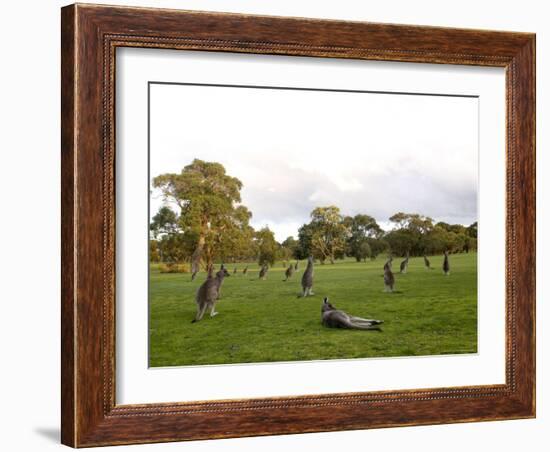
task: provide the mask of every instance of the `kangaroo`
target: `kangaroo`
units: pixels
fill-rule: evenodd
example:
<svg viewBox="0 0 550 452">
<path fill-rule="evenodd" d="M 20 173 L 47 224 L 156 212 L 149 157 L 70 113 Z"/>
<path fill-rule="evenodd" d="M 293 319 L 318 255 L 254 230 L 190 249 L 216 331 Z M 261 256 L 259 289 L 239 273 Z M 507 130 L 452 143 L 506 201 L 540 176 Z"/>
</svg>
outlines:
<svg viewBox="0 0 550 452">
<path fill-rule="evenodd" d="M 409 253 L 407 253 L 406 258 L 405 260 L 401 262 L 400 267 L 400 273 L 405 274 L 407 273 L 409 258 Z"/>
<path fill-rule="evenodd" d="M 387 268 L 391 270 L 392 266 L 393 256 L 390 255 L 387 261 L 385 262 L 384 267 L 384 272 L 386 269 Z"/>
<path fill-rule="evenodd" d="M 294 266 L 294 270 L 297 271 L 299 267 L 299 261 L 296 261 L 295 265 Z"/>
<path fill-rule="evenodd" d="M 341 310 L 336 309 L 333 305 L 330 304 L 327 297 L 325 297 L 322 305 L 321 314 L 321 321 L 323 326 L 331 328 L 341 328 L 365 330 L 376 330 L 381 331 L 379 325 L 384 322 L 380 320 L 368 319 L 352 316 Z"/>
<path fill-rule="evenodd" d="M 424 262 L 426 269 L 431 269 L 429 270 L 433 269 L 430 267 L 430 262 L 426 256 L 425 254 L 424 256 Z"/>
<path fill-rule="evenodd" d="M 312 255 L 308 257 L 306 270 L 304 272 L 301 282 L 303 291 L 302 296 L 303 297 L 314 295 L 312 291 L 314 270 L 313 259 Z"/>
<path fill-rule="evenodd" d="M 200 321 L 203 317 L 205 312 L 209 307 L 210 311 L 210 316 L 213 317 L 219 313 L 215 311 L 216 302 L 219 298 L 219 291 L 225 277 L 230 275 L 229 274 L 222 265 L 222 269 L 216 273 L 216 276 L 213 276 L 213 270 L 211 266 L 209 269 L 207 278 L 205 281 L 199 288 L 196 294 L 197 312 L 195 317 L 192 322 L 193 323 Z"/>
<path fill-rule="evenodd" d="M 248 266 L 245 266 L 244 270 L 243 268 L 243 275 L 246 275 L 248 270 Z"/>
<path fill-rule="evenodd" d="M 224 277 L 229 277 L 230 275 L 223 264 L 222 263 L 220 269 L 216 274 L 217 279 L 218 277 L 218 299 L 222 298 L 221 297 L 221 288 L 223 281 Z"/>
<path fill-rule="evenodd" d="M 448 251 L 445 251 L 444 253 L 443 270 L 445 275 L 450 275 L 450 264 L 449 260 Z"/>
<path fill-rule="evenodd" d="M 390 267 L 386 266 L 384 272 L 384 278 L 385 292 L 393 292 L 395 279 Z"/>
<path fill-rule="evenodd" d="M 268 266 L 265 264 L 263 264 L 260 270 L 259 275 L 259 279 L 264 280 L 266 279 L 267 274 L 268 270 Z"/>
<path fill-rule="evenodd" d="M 283 281 L 287 282 L 286 281 L 293 276 L 294 270 L 294 265 L 290 264 L 288 268 L 286 269 L 285 274 L 285 278 Z"/>
</svg>

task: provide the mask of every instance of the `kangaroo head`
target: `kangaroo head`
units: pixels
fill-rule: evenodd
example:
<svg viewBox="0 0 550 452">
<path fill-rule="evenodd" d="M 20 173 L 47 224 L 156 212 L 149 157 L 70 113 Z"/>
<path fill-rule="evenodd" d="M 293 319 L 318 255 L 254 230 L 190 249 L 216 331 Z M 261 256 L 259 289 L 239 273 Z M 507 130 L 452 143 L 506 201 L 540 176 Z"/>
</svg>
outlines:
<svg viewBox="0 0 550 452">
<path fill-rule="evenodd" d="M 221 264 L 220 269 L 216 274 L 216 275 L 218 278 L 229 277 L 230 275 L 230 274 L 225 267 L 224 264 Z"/>
<path fill-rule="evenodd" d="M 322 306 L 322 312 L 330 311 L 335 309 L 329 302 L 328 297 L 325 297 Z"/>
</svg>

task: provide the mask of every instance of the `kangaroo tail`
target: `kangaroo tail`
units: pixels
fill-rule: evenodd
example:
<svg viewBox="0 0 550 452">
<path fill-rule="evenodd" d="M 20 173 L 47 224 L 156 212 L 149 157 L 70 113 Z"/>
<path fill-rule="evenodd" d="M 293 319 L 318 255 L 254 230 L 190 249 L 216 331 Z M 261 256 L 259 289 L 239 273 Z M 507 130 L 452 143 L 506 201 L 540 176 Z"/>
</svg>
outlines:
<svg viewBox="0 0 550 452">
<path fill-rule="evenodd" d="M 351 329 L 364 330 L 376 330 L 381 331 L 379 324 L 383 322 L 377 321 L 379 323 L 370 323 L 355 321 L 351 320 L 348 327 Z"/>
</svg>

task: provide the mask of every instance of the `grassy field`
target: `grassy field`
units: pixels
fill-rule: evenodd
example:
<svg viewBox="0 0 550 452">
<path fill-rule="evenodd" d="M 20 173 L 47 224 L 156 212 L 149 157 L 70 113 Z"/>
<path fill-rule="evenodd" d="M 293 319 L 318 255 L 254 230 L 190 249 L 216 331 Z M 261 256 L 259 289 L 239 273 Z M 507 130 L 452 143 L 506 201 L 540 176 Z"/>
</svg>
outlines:
<svg viewBox="0 0 550 452">
<path fill-rule="evenodd" d="M 299 299 L 301 276 L 306 264 L 301 261 L 299 270 L 289 282 L 284 282 L 284 268 L 280 262 L 270 269 L 266 281 L 258 280 L 258 264 L 249 264 L 248 275 L 241 274 L 245 264 L 236 265 L 240 272 L 233 276 L 234 265 L 228 266 L 231 276 L 224 281 L 221 300 L 217 304 L 218 315 L 211 319 L 207 313 L 201 322 L 191 324 L 196 311 L 195 292 L 206 277 L 203 272 L 192 283 L 189 274 L 160 274 L 157 264 L 151 266 L 150 289 L 150 367 L 167 366 L 377 357 L 469 353 L 477 353 L 477 253 L 450 255 L 451 275 L 446 277 L 441 270 L 442 256 L 429 257 L 434 270 L 425 270 L 422 258 L 410 258 L 408 274 L 398 273 L 400 259 L 395 259 L 393 265 L 396 281 L 394 293 L 384 293 L 383 288 L 383 257 L 363 264 L 348 260 L 315 267 L 314 296 Z M 382 332 L 333 329 L 324 328 L 320 322 L 321 302 L 326 295 L 334 306 L 356 316 L 385 320 Z"/>
</svg>

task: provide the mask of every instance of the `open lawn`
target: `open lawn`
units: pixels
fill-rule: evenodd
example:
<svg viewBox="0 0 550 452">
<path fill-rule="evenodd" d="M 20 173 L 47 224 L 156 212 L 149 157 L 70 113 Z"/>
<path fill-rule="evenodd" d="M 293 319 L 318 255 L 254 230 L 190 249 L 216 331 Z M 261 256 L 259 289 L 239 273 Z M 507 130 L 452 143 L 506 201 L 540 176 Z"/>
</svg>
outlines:
<svg viewBox="0 0 550 452">
<path fill-rule="evenodd" d="M 314 296 L 298 299 L 301 290 L 300 281 L 306 262 L 300 262 L 299 269 L 288 282 L 283 282 L 285 269 L 280 261 L 269 270 L 266 281 L 258 280 L 259 265 L 250 263 L 247 276 L 241 273 L 246 264 L 228 265 L 230 275 L 223 283 L 222 294 L 216 308 L 219 314 L 211 319 L 208 312 L 202 321 L 191 324 L 196 311 L 195 292 L 207 275 L 202 271 L 193 283 L 189 274 L 161 274 L 155 264 L 151 264 L 150 285 L 150 367 L 169 366 L 354 358 L 471 353 L 477 352 L 477 253 L 450 255 L 451 275 L 446 277 L 441 270 L 443 256 L 429 256 L 433 270 L 424 269 L 423 258 L 410 258 L 408 274 L 399 274 L 400 258 L 394 259 L 393 266 L 396 281 L 394 293 L 384 293 L 383 288 L 383 258 L 358 264 L 353 260 L 338 261 L 333 265 L 315 265 Z M 323 296 L 328 296 L 334 306 L 356 316 L 385 320 L 381 332 L 324 328 L 320 323 Z M 240 271 L 233 275 L 235 265 Z"/>
</svg>

